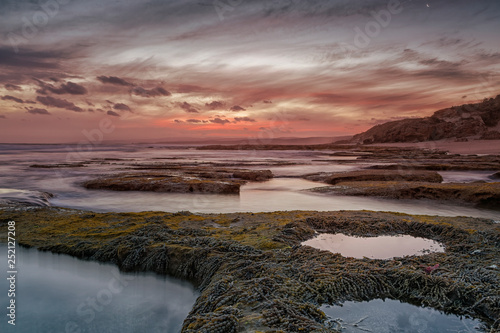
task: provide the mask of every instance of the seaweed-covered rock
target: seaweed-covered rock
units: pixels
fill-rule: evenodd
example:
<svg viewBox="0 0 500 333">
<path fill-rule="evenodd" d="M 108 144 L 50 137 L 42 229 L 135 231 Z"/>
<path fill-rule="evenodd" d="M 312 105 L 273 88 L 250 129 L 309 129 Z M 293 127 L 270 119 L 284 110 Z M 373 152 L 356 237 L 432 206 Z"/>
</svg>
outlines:
<svg viewBox="0 0 500 333">
<path fill-rule="evenodd" d="M 254 181 L 265 181 L 273 178 L 273 173 L 269 170 L 239 170 L 233 172 L 233 177 L 245 180 Z"/>
<path fill-rule="evenodd" d="M 202 179 L 191 177 L 177 177 L 161 174 L 122 174 L 119 175 L 104 177 L 84 182 L 83 186 L 88 189 L 102 189 L 118 191 L 142 191 L 165 192 L 188 193 L 206 193 L 229 194 L 239 194 L 241 183 L 233 181 L 224 181 L 208 179 Z"/>
<path fill-rule="evenodd" d="M 311 191 L 325 193 L 338 193 L 343 195 L 384 197 L 396 199 L 424 199 L 456 201 L 470 203 L 481 206 L 496 207 L 500 206 L 500 183 L 445 183 L 441 184 L 418 182 L 375 182 L 362 181 L 358 182 L 341 182 L 334 186 L 322 187 L 311 189 Z"/>
<path fill-rule="evenodd" d="M 443 181 L 443 177 L 436 172 L 428 171 L 405 170 L 401 169 L 399 170 L 365 170 L 337 173 L 316 173 L 303 176 L 303 178 L 310 180 L 324 182 L 333 185 L 342 182 L 371 181 L 414 181 L 438 183 Z"/>
<path fill-rule="evenodd" d="M 20 244 L 83 258 L 116 263 L 121 269 L 136 271 L 152 271 L 192 281 L 200 290 L 201 294 L 184 323 L 182 333 L 205 332 L 336 332 L 319 308 L 321 304 L 337 304 L 347 300 L 368 300 L 376 298 L 389 298 L 411 302 L 462 315 L 470 315 L 483 320 L 492 327 L 492 332 L 499 328 L 500 306 L 500 272 L 496 267 L 500 253 L 500 227 L 491 220 L 459 217 L 418 216 L 373 212 L 284 212 L 249 214 L 167 214 L 160 212 L 126 213 L 93 213 L 52 208 L 28 209 L 0 209 L 0 233 L 7 230 L 7 221 L 15 220 Z M 405 234 L 437 240 L 445 245 L 446 252 L 383 260 L 350 258 L 300 245 L 303 240 L 313 237 L 316 231 L 337 232 L 362 236 Z M 436 267 L 430 273 L 421 267 Z"/>
</svg>

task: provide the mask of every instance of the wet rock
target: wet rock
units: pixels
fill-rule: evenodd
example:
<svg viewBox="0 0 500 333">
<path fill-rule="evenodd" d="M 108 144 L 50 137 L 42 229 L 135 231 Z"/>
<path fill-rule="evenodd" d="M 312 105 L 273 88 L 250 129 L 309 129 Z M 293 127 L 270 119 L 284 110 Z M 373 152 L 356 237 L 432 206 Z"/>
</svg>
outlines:
<svg viewBox="0 0 500 333">
<path fill-rule="evenodd" d="M 234 181 L 223 181 L 207 179 L 202 179 L 191 177 L 177 177 L 161 174 L 122 174 L 117 176 L 104 177 L 84 182 L 83 186 L 88 189 L 101 189 L 119 191 L 141 191 L 164 192 L 187 193 L 204 193 L 227 194 L 239 194 L 241 183 Z"/>
<path fill-rule="evenodd" d="M 252 181 L 265 181 L 273 178 L 273 173 L 269 170 L 243 170 L 239 171 L 239 170 L 233 172 L 233 177 L 245 180 Z"/>
<path fill-rule="evenodd" d="M 485 133 L 479 138 L 482 140 L 500 140 L 500 132 L 496 131 L 489 131 Z"/>
<path fill-rule="evenodd" d="M 338 173 L 317 173 L 303 176 L 303 178 L 310 180 L 323 182 L 334 185 L 341 182 L 372 181 L 418 181 L 438 183 L 442 182 L 443 178 L 436 172 L 423 171 L 405 170 L 360 170 L 362 171 L 357 171 Z"/>
<path fill-rule="evenodd" d="M 43 168 L 47 169 L 58 168 L 74 168 L 85 167 L 86 165 L 82 163 L 61 163 L 59 164 L 36 164 L 30 165 L 30 168 Z"/>
<path fill-rule="evenodd" d="M 133 169 L 146 170 L 150 170 L 147 172 L 130 172 L 101 177 L 84 182 L 83 186 L 88 189 L 102 189 L 120 191 L 143 191 L 164 192 L 187 193 L 239 194 L 240 186 L 244 184 L 248 181 L 265 181 L 270 179 L 274 176 L 270 170 L 222 169 L 210 167 L 183 167 L 176 165 L 145 165 L 137 167 Z"/>
<path fill-rule="evenodd" d="M 40 206 L 45 207 L 50 205 L 49 199 L 55 196 L 52 193 L 46 192 L 23 190 L 11 189 L 0 189 L 0 205 L 13 205 L 36 206 Z"/>
<path fill-rule="evenodd" d="M 492 327 L 492 332 L 499 328 L 498 321 L 500 314 L 500 274 L 497 269 L 487 268 L 497 264 L 500 253 L 500 239 L 498 225 L 489 220 L 460 217 L 418 216 L 372 212 L 284 212 L 249 214 L 168 214 L 160 212 L 126 213 L 93 213 L 71 210 L 42 208 L 35 211 L 0 209 L 0 232 L 6 232 L 7 221 L 15 220 L 20 244 L 54 252 L 73 255 L 81 258 L 114 263 L 124 270 L 137 271 L 149 271 L 170 275 L 191 281 L 199 287 L 201 294 L 183 325 L 183 333 L 208 332 L 335 332 L 325 315 L 319 308 L 321 304 L 337 304 L 346 300 L 362 301 L 378 298 L 388 298 L 410 302 L 462 315 L 470 315 L 483 320 Z M 377 235 L 405 234 L 437 240 L 445 244 L 446 252 L 399 258 L 392 260 L 355 259 L 299 245 L 303 239 L 314 235 L 315 230 L 364 236 Z M 440 267 L 427 275 L 422 267 Z M 471 256 L 471 252 L 480 247 L 483 254 Z M 214 223 L 228 226 L 228 228 L 213 228 Z M 274 242 L 275 246 L 269 249 L 268 242 Z"/>
<path fill-rule="evenodd" d="M 312 191 L 324 193 L 332 192 L 344 195 L 367 196 L 374 196 L 391 198 L 396 199 L 421 199 L 444 200 L 452 200 L 471 203 L 483 206 L 500 207 L 500 183 L 449 183 L 443 184 L 416 182 L 366 182 L 343 182 L 339 183 L 335 186 L 311 189 Z"/>
</svg>

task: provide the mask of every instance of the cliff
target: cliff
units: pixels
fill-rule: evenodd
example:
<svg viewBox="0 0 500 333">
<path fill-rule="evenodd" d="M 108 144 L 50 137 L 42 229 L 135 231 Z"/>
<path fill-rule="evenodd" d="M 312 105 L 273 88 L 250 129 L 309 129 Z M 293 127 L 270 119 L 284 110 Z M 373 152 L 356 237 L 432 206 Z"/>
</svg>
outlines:
<svg viewBox="0 0 500 333">
<path fill-rule="evenodd" d="M 480 103 L 455 106 L 437 111 L 430 117 L 406 119 L 379 124 L 364 132 L 356 135 L 352 138 L 351 142 L 364 144 L 398 142 L 415 142 L 430 141 L 455 138 L 457 141 L 473 139 L 491 140 L 500 139 L 500 94 L 494 98 L 486 99 Z"/>
</svg>

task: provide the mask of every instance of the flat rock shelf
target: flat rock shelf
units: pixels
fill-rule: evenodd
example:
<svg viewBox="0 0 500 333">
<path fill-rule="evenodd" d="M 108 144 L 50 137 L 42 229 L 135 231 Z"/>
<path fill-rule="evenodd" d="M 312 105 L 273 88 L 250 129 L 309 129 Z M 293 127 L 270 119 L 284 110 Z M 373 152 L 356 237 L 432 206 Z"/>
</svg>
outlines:
<svg viewBox="0 0 500 333">
<path fill-rule="evenodd" d="M 125 272 L 153 272 L 193 282 L 200 294 L 182 326 L 182 333 L 215 332 L 227 333 L 244 332 L 339 332 L 331 324 L 321 306 L 325 304 L 339 304 L 346 301 L 367 301 L 387 298 L 427 307 L 457 315 L 466 315 L 481 321 L 492 332 L 497 332 L 500 324 L 500 272 L 497 267 L 500 254 L 500 225 L 492 220 L 466 217 L 446 217 L 358 211 L 322 212 L 302 211 L 262 213 L 194 214 L 187 212 L 97 213 L 72 209 L 8 206 L 0 210 L 0 233 L 6 234 L 8 221 L 16 221 L 16 235 L 20 245 L 95 261 L 112 263 Z M 447 251 L 397 258 L 393 260 L 355 259 L 301 245 L 303 241 L 313 238 L 318 233 L 340 233 L 364 237 L 406 235 L 434 240 L 443 244 Z"/>
</svg>

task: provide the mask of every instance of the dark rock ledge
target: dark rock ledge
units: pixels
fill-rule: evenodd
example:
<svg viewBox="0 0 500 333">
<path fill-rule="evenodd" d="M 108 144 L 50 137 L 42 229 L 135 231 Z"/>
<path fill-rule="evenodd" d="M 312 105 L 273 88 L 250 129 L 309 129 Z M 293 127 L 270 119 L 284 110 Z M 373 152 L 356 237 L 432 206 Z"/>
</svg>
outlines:
<svg viewBox="0 0 500 333">
<path fill-rule="evenodd" d="M 500 225 L 491 220 L 460 217 L 453 218 L 370 212 L 282 212 L 251 214 L 216 214 L 196 215 L 186 212 L 172 214 L 161 212 L 127 213 L 96 213 L 55 208 L 28 209 L 20 207 L 0 209 L 0 232 L 6 232 L 8 221 L 15 220 L 20 244 L 41 250 L 72 255 L 83 259 L 114 263 L 126 271 L 152 271 L 192 281 L 200 289 L 201 294 L 183 326 L 182 332 L 336 332 L 330 326 L 319 306 L 325 303 L 333 304 L 348 300 L 368 300 L 376 298 L 391 298 L 433 307 L 437 309 L 479 318 L 492 327 L 491 333 L 499 329 L 500 305 L 500 272 L 497 267 L 500 254 Z M 399 258 L 392 260 L 354 259 L 300 245 L 301 241 L 311 238 L 316 231 L 368 236 L 406 234 L 438 240 L 446 246 L 446 252 Z M 420 266 L 431 266 L 438 263 L 441 267 L 429 275 Z"/>
</svg>

